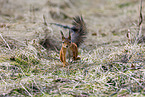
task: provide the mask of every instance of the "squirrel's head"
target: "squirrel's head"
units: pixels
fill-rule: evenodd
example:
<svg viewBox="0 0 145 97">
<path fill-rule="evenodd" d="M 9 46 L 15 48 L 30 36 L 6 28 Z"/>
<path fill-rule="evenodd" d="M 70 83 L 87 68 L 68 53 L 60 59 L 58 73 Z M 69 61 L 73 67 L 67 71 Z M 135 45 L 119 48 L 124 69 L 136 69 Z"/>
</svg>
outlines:
<svg viewBox="0 0 145 97">
<path fill-rule="evenodd" d="M 66 48 L 70 47 L 72 42 L 71 41 L 71 34 L 70 36 L 71 32 L 69 30 L 69 34 L 68 38 L 65 38 L 62 31 L 61 30 L 62 42 L 62 47 Z"/>
</svg>

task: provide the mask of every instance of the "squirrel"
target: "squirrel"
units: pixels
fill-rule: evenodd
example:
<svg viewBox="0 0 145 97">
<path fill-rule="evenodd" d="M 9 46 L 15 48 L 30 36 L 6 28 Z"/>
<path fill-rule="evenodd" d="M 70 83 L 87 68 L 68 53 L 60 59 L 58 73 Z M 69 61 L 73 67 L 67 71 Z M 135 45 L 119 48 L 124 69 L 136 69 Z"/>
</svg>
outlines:
<svg viewBox="0 0 145 97">
<path fill-rule="evenodd" d="M 87 30 L 86 25 L 82 17 L 83 16 L 77 16 L 73 18 L 72 27 L 66 26 L 68 25 L 63 25 L 55 23 L 50 23 L 53 24 L 57 26 L 59 26 L 65 29 L 69 29 L 69 34 L 68 38 L 64 37 L 64 35 L 62 31 L 59 32 L 61 32 L 62 40 L 62 46 L 60 52 L 60 60 L 63 64 L 63 68 L 64 67 L 69 64 L 68 63 L 67 61 L 66 63 L 66 58 L 69 58 L 69 61 L 72 56 L 73 60 L 79 60 L 82 58 L 78 57 L 78 48 L 82 42 L 84 42 L 85 37 L 86 39 Z"/>
</svg>

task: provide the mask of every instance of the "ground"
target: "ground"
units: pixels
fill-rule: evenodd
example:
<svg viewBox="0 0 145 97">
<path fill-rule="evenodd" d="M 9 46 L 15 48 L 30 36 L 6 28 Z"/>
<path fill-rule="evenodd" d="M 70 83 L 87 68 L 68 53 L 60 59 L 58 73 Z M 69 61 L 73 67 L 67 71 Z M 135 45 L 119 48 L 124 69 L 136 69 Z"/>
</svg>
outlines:
<svg viewBox="0 0 145 97">
<path fill-rule="evenodd" d="M 126 97 L 135 96 L 145 96 L 145 38 L 143 38 L 145 33 L 145 23 L 143 18 L 142 25 L 138 26 L 140 15 L 140 0 L 1 0 L 0 3 L 0 96 L 4 97 L 21 96 L 40 96 L 45 97 L 49 96 L 76 97 L 112 96 L 117 97 L 128 96 Z M 82 15 L 87 26 L 88 30 L 87 38 L 85 40 L 79 48 L 79 55 L 82 59 L 75 62 L 70 62 L 68 66 L 64 67 L 63 66 L 59 59 L 59 51 L 61 47 L 61 41 L 60 30 L 63 30 L 65 35 L 68 35 L 68 31 L 51 24 L 49 23 L 59 23 L 71 26 L 73 17 L 77 16 Z M 143 6 L 142 13 L 144 17 L 145 11 L 145 3 L 144 0 L 142 4 Z M 140 40 L 137 40 L 137 32 L 140 32 L 139 36 Z"/>
</svg>

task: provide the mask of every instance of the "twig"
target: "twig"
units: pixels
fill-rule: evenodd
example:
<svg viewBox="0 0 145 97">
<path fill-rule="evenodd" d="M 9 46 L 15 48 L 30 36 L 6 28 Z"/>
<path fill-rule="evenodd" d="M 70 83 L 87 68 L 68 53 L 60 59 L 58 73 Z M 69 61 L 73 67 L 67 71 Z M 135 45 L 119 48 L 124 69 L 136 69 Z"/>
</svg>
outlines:
<svg viewBox="0 0 145 97">
<path fill-rule="evenodd" d="M 140 24 L 141 25 L 143 21 L 142 10 L 142 0 L 141 0 L 140 5 L 140 13 L 139 24 L 138 24 L 140 28 Z"/>
<path fill-rule="evenodd" d="M 131 39 L 130 30 L 128 29 L 127 37 L 128 39 L 128 43 L 131 43 Z"/>
<path fill-rule="evenodd" d="M 138 31 L 136 37 L 135 43 L 138 43 L 139 37 L 141 36 L 142 30 L 142 26 L 141 25 L 143 21 L 142 8 L 142 0 L 140 2 L 140 13 L 138 26 Z"/>
<path fill-rule="evenodd" d="M 7 46 L 8 46 L 9 50 L 11 50 L 11 49 L 8 43 L 6 42 L 1 33 L 0 32 L 0 36 Z"/>
<path fill-rule="evenodd" d="M 39 87 L 34 79 L 33 80 L 34 82 L 37 87 L 41 92 L 41 93 L 45 95 L 45 94 Z"/>
<path fill-rule="evenodd" d="M 20 83 L 20 84 L 25 91 L 29 94 L 29 96 L 33 97 L 25 87 Z"/>
<path fill-rule="evenodd" d="M 44 25 L 47 26 L 48 26 L 46 20 L 45 16 L 43 14 Z"/>
</svg>

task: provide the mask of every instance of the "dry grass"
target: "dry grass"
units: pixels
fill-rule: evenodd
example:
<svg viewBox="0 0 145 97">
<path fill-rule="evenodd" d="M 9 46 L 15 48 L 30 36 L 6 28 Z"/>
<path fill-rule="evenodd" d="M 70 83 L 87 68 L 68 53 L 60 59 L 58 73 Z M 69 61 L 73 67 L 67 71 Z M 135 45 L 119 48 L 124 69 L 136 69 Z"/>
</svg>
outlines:
<svg viewBox="0 0 145 97">
<path fill-rule="evenodd" d="M 0 3 L 0 36 L 0 96 L 4 97 L 21 96 L 41 96 L 45 97 L 49 96 L 76 97 L 112 96 L 117 97 L 128 96 L 145 96 L 145 46 L 144 39 L 138 44 L 134 43 L 138 30 L 139 10 L 139 6 L 140 2 L 137 0 L 92 0 L 92 3 L 88 0 L 80 1 L 82 0 L 42 0 L 41 2 L 38 0 L 14 0 L 1 0 Z M 57 27 L 49 24 L 49 23 L 54 22 L 71 25 L 72 17 L 82 14 L 87 25 L 89 32 L 87 38 L 84 43 L 80 46 L 79 50 L 79 54 L 81 57 L 81 61 L 71 62 L 69 66 L 62 68 L 63 64 L 59 60 L 59 51 L 61 44 L 61 40 L 59 31 L 63 29 Z M 142 30 L 143 38 L 145 29 L 145 24 L 143 20 L 142 26 Z M 130 33 L 130 40 L 126 37 L 127 33 Z M 143 14 L 143 16 L 145 12 L 145 8 L 143 7 Z M 143 2 L 143 6 L 145 5 L 145 2 Z"/>
</svg>

